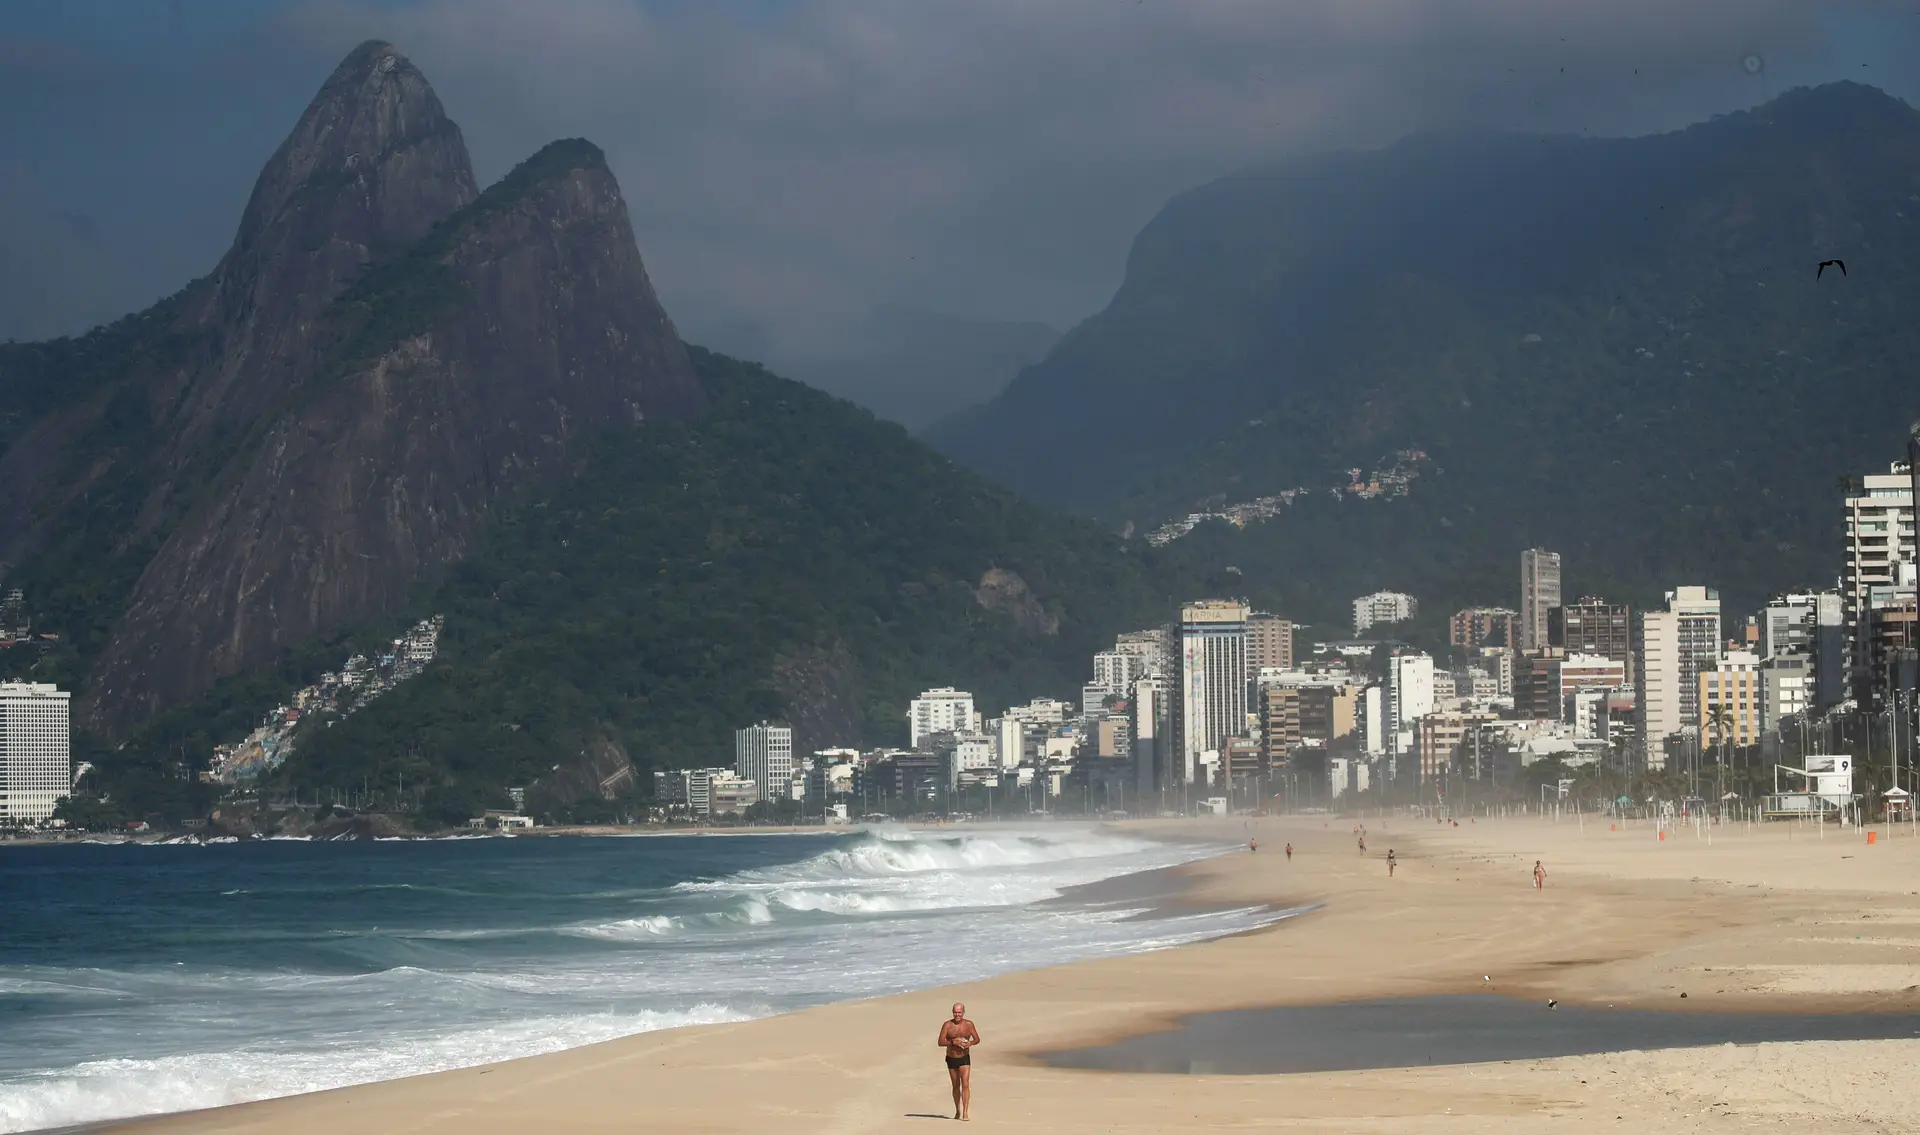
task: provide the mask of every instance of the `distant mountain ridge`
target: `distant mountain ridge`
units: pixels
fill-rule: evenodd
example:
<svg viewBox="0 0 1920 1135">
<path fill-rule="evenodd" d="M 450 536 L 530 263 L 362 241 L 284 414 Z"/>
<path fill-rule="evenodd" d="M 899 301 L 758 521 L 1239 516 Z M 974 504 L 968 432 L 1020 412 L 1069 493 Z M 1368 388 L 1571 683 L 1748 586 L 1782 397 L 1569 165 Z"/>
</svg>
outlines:
<svg viewBox="0 0 1920 1135">
<path fill-rule="evenodd" d="M 993 398 L 1025 367 L 1041 360 L 1060 339 L 1060 332 L 1043 323 L 972 319 L 890 304 L 873 311 L 837 353 L 775 358 L 792 376 L 871 409 L 877 415 L 916 431 Z"/>
<path fill-rule="evenodd" d="M 1658 136 L 1614 140 L 1469 132 L 1416 136 L 1378 151 L 1327 154 L 1245 171 L 1175 197 L 1138 236 L 1117 296 L 987 406 L 928 433 L 944 451 L 1036 499 L 1148 528 L 1220 495 L 1244 500 L 1324 480 L 1400 447 L 1421 446 L 1447 474 L 1397 506 L 1421 511 L 1491 565 L 1534 541 L 1562 549 L 1612 576 L 1645 585 L 1684 572 L 1727 580 L 1737 592 L 1832 575 L 1836 477 L 1899 455 L 1920 343 L 1920 112 L 1870 87 L 1843 83 L 1790 92 L 1761 107 Z M 1817 261 L 1844 257 L 1852 275 L 1815 281 Z M 1339 530 L 1290 528 L 1291 540 L 1340 540 Z M 1427 548 L 1379 547 L 1367 554 L 1420 558 Z"/>
</svg>

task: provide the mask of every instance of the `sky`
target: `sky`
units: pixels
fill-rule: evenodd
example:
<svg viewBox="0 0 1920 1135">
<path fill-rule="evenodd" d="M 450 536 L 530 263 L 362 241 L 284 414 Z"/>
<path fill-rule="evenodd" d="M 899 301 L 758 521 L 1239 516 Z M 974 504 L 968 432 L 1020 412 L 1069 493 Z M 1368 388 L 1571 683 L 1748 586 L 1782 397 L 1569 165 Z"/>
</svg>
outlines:
<svg viewBox="0 0 1920 1135">
<path fill-rule="evenodd" d="M 1656 132 L 1759 103 L 1793 86 L 1853 78 L 1920 104 L 1920 11 L 1874 0 L 546 0 L 0 0 L 0 339 L 68 334 L 144 306 L 210 269 L 229 244 L 255 175 L 340 57 L 365 38 L 391 40 L 422 69 L 465 134 L 483 184 L 555 137 L 585 136 L 605 149 L 627 200 L 649 274 L 688 339 L 755 357 L 834 352 L 876 305 L 907 305 L 971 318 L 1042 321 L 1064 329 L 1104 307 L 1121 280 L 1131 239 L 1170 196 L 1253 163 L 1329 149 L 1378 146 L 1415 130 L 1461 126 L 1610 135 Z"/>
</svg>

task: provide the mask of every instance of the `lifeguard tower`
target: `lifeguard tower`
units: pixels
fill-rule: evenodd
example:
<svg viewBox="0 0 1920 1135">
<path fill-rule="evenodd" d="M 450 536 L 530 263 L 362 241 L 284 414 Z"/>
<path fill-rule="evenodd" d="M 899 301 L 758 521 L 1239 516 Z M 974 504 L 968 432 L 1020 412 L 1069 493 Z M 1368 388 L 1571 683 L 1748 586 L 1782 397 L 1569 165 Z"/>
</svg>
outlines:
<svg viewBox="0 0 1920 1135">
<path fill-rule="evenodd" d="M 1784 818 L 1809 819 L 1819 817 L 1845 819 L 1851 807 L 1857 809 L 1859 797 L 1853 793 L 1852 757 L 1845 754 L 1814 754 L 1805 756 L 1801 767 L 1778 764 L 1774 766 L 1774 792 L 1766 798 L 1764 814 L 1767 819 Z M 1789 778 L 1789 789 L 1782 791 L 1782 773 Z"/>
</svg>

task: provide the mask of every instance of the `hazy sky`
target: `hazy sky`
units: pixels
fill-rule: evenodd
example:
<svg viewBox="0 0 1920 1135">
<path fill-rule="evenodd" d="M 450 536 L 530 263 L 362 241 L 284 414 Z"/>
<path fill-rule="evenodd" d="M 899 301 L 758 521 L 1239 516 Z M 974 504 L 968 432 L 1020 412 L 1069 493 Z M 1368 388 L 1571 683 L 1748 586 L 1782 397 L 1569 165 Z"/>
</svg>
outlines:
<svg viewBox="0 0 1920 1135">
<path fill-rule="evenodd" d="M 904 303 L 976 317 L 1043 320 L 1064 328 L 1103 306 L 1119 281 L 1131 238 L 1169 195 L 1257 160 L 1327 147 L 1376 145 L 1415 128 L 1466 123 L 1600 134 L 1645 133 L 1754 104 L 1793 85 L 1856 78 L 1920 103 L 1920 17 L 1909 4 L 1796 0 L 764 0 L 358 0 L 0 0 L 0 339 L 68 332 L 144 305 L 211 267 L 228 244 L 255 175 L 339 57 L 364 38 L 392 40 L 422 68 L 465 133 L 484 183 L 553 137 L 584 135 L 604 147 L 622 184 L 649 269 L 671 312 L 691 339 L 750 353 L 816 349 L 877 303 Z"/>
</svg>

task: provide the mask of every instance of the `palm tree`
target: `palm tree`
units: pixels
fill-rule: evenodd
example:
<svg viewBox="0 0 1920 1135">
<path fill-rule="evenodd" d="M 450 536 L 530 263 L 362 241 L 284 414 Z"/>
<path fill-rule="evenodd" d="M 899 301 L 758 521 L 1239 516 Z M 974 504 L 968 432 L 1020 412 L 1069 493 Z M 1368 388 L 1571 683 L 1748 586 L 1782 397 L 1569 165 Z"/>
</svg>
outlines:
<svg viewBox="0 0 1920 1135">
<path fill-rule="evenodd" d="M 1716 791 L 1716 807 L 1719 807 L 1719 798 L 1725 796 L 1725 771 L 1727 742 L 1733 726 L 1733 719 L 1728 707 L 1723 704 L 1715 704 L 1708 709 L 1705 715 L 1707 725 L 1719 748 L 1717 763 L 1719 787 Z"/>
</svg>

